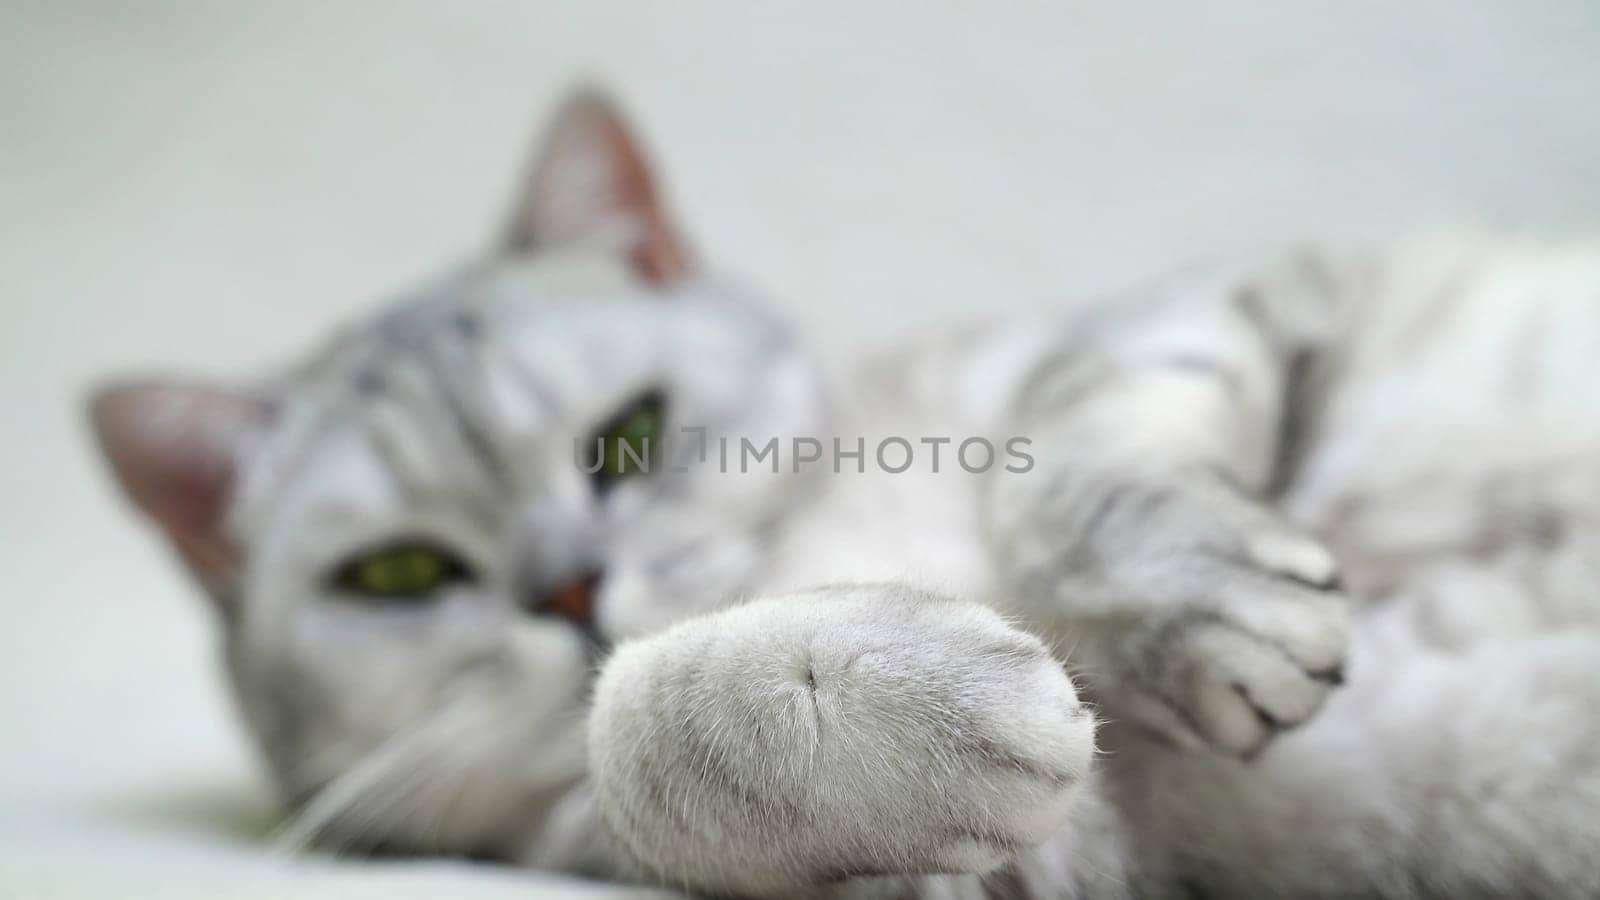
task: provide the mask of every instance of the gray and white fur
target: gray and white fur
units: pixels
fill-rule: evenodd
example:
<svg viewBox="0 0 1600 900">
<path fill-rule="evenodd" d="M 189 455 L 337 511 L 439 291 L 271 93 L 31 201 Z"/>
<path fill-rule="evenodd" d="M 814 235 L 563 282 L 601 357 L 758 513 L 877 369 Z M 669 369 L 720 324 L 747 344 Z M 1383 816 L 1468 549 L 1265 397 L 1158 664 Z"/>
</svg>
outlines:
<svg viewBox="0 0 1600 900">
<path fill-rule="evenodd" d="M 342 849 L 483 855 L 620 883 L 751 898 L 1410 897 L 1600 897 L 1600 243 L 1449 239 L 1372 254 L 1289 253 L 1276 262 L 1187 274 L 1052 322 L 1000 325 L 877 360 L 831 391 L 787 328 L 742 289 L 707 274 L 676 234 L 633 141 L 607 103 L 587 93 L 565 107 L 496 248 L 355 325 L 278 380 L 244 387 L 168 379 L 117 381 L 96 394 L 93 422 L 124 489 L 164 530 L 217 606 L 231 679 L 247 721 L 293 813 L 287 840 Z M 664 397 L 667 422 L 738 440 L 883 436 L 1028 437 L 1032 470 L 973 473 L 920 452 L 910 472 L 740 470 L 688 453 L 601 492 L 575 462 L 572 447 L 644 391 Z M 361 549 L 405 537 L 448 548 L 473 574 L 417 604 L 355 602 L 328 575 Z M 594 614 L 584 628 L 549 612 L 549 597 L 595 575 Z"/>
</svg>

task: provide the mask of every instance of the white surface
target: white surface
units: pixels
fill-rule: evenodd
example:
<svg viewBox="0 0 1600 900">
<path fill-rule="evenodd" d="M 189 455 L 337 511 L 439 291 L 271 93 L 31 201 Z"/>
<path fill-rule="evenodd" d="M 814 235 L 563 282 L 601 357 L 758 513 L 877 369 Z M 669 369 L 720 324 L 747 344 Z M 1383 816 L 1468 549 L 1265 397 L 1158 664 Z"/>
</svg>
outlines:
<svg viewBox="0 0 1600 900">
<path fill-rule="evenodd" d="M 653 143 L 683 217 L 706 255 L 771 291 L 832 356 L 952 317 L 1016 309 L 1121 284 L 1182 261 L 1310 236 L 1379 235 L 1433 224 L 1490 222 L 1557 231 L 1600 221 L 1600 5 L 1509 1 L 1490 11 L 1450 2 L 1295 5 L 1254 0 L 1204 12 L 1190 4 L 1046 4 L 976 15 L 945 4 L 810 3 L 789 13 L 746 2 L 476 4 L 390 3 L 362 12 L 352 4 L 90 4 L 13 0 L 0 8 L 0 392 L 8 420 L 0 457 L 0 801 L 0 892 L 57 897 L 313 893 L 528 895 L 523 875 L 445 866 L 331 866 L 270 859 L 259 847 L 272 816 L 213 665 L 210 624 L 160 547 L 116 504 L 79 428 L 77 402 L 91 377 L 130 367 L 245 373 L 284 357 L 344 316 L 479 245 L 498 216 L 535 124 L 572 80 L 594 76 L 622 95 Z"/>
</svg>

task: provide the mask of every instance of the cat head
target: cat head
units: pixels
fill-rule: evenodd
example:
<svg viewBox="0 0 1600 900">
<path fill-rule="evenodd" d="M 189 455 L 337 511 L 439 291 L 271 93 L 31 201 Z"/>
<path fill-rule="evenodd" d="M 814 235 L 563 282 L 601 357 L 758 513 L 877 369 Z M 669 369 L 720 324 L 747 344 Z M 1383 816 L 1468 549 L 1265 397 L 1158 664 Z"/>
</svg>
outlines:
<svg viewBox="0 0 1600 900">
<path fill-rule="evenodd" d="M 597 656 L 609 644 L 732 600 L 761 562 L 763 540 L 799 495 L 805 475 L 722 471 L 718 439 L 816 434 L 822 422 L 821 389 L 811 365 L 782 323 L 698 266 L 664 210 L 638 145 L 610 103 L 584 92 L 557 115 L 496 249 L 350 327 L 277 380 L 243 387 L 181 379 L 131 379 L 109 383 L 91 401 L 91 420 L 111 468 L 132 502 L 158 525 L 213 601 L 224 629 L 228 665 L 245 715 L 287 796 L 303 806 L 306 836 L 443 851 L 498 851 L 538 820 L 585 771 L 584 711 Z"/>
</svg>

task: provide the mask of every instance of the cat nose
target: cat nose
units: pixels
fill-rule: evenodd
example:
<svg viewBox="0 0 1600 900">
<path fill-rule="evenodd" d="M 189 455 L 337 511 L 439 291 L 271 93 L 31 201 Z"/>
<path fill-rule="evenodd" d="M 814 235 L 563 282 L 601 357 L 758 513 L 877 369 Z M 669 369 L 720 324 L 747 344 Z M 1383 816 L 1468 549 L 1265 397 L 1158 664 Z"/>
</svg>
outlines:
<svg viewBox="0 0 1600 900">
<path fill-rule="evenodd" d="M 600 573 L 596 571 L 584 574 L 539 597 L 532 608 L 536 613 L 560 617 L 569 621 L 587 633 L 594 633 L 595 600 L 600 579 Z"/>
</svg>

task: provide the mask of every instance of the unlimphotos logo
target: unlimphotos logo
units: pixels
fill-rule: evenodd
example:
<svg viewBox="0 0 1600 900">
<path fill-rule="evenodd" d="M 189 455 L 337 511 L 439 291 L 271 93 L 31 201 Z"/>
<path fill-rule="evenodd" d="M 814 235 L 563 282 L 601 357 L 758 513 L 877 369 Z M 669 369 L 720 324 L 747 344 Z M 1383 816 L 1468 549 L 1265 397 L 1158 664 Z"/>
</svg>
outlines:
<svg viewBox="0 0 1600 900">
<path fill-rule="evenodd" d="M 1015 435 L 997 442 L 986 437 L 916 436 L 888 435 L 869 442 L 866 436 L 821 438 L 812 436 L 769 437 L 762 441 L 747 437 L 709 436 L 705 427 L 680 427 L 677 439 L 657 434 L 653 423 L 632 422 L 607 430 L 589 439 L 574 439 L 574 462 L 584 473 L 599 478 L 617 478 L 647 473 L 663 465 L 671 472 L 686 473 L 694 467 L 712 465 L 721 473 L 742 474 L 823 471 L 864 474 L 870 469 L 888 474 L 901 474 L 913 470 L 932 473 L 953 472 L 980 474 L 998 468 L 1012 474 L 1026 474 L 1034 467 L 1030 438 Z"/>
</svg>

